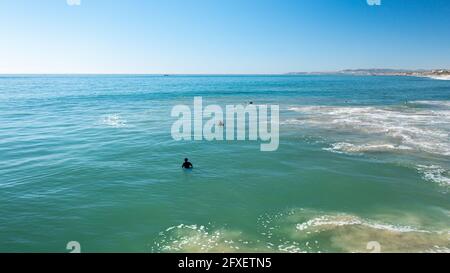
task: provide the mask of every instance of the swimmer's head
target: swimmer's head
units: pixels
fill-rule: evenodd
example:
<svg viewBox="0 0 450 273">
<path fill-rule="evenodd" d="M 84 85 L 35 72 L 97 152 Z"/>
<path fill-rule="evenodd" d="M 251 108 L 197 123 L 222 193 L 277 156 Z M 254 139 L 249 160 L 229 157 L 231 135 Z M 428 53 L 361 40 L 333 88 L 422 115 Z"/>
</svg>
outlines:
<svg viewBox="0 0 450 273">
<path fill-rule="evenodd" d="M 184 161 L 187 162 L 188 160 L 188 158 L 185 158 Z"/>
</svg>

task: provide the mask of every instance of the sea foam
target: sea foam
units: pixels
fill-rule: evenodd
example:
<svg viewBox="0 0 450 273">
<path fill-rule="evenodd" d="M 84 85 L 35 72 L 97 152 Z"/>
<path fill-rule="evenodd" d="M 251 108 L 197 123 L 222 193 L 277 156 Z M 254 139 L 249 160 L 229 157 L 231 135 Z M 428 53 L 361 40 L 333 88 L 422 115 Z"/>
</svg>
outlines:
<svg viewBox="0 0 450 273">
<path fill-rule="evenodd" d="M 106 115 L 101 118 L 101 123 L 108 126 L 118 128 L 127 126 L 126 125 L 126 121 L 118 114 L 108 114 L 110 115 Z"/>
<path fill-rule="evenodd" d="M 305 209 L 292 209 L 292 210 L 274 215 L 266 215 L 259 221 L 263 227 L 262 234 L 270 234 L 282 241 L 294 242 L 298 245 L 303 245 L 303 249 L 312 252 L 322 251 L 329 252 L 369 252 L 368 243 L 375 241 L 381 245 L 381 252 L 446 252 L 450 246 L 450 234 L 448 229 L 426 229 L 421 226 L 416 226 L 412 223 L 420 223 L 424 221 L 420 216 L 402 213 L 403 217 L 396 215 L 381 215 L 368 219 L 350 213 L 328 212 Z M 385 222 L 379 219 L 395 219 L 397 223 Z"/>
<path fill-rule="evenodd" d="M 422 175 L 425 180 L 428 181 L 436 183 L 442 186 L 450 186 L 450 181 L 449 174 L 448 170 L 447 170 L 440 166 L 434 165 L 419 165 L 418 164 L 417 169 Z"/>
<path fill-rule="evenodd" d="M 414 103 L 440 106 L 435 109 L 427 109 L 410 107 L 390 106 L 313 106 L 293 107 L 289 110 L 301 113 L 300 117 L 284 121 L 283 124 L 297 124 L 320 130 L 332 130 L 338 133 L 351 133 L 359 137 L 361 142 L 340 141 L 332 145 L 331 149 L 346 152 L 360 152 L 389 151 L 398 150 L 402 151 L 409 150 L 413 152 L 423 152 L 447 156 L 450 156 L 450 142 L 449 138 L 450 126 L 450 101 L 419 101 Z"/>
</svg>

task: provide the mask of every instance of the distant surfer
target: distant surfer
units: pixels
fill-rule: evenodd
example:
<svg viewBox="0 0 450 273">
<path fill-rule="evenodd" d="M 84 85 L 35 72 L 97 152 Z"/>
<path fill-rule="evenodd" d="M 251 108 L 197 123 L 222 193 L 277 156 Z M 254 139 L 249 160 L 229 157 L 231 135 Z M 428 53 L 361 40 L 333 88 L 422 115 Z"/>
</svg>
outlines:
<svg viewBox="0 0 450 273">
<path fill-rule="evenodd" d="M 186 161 L 182 164 L 182 168 L 185 169 L 193 169 L 193 167 L 192 163 L 189 162 L 187 157 L 186 159 L 185 157 L 184 161 Z"/>
<path fill-rule="evenodd" d="M 218 124 L 219 127 L 223 127 L 224 125 L 223 121 L 219 121 Z"/>
</svg>

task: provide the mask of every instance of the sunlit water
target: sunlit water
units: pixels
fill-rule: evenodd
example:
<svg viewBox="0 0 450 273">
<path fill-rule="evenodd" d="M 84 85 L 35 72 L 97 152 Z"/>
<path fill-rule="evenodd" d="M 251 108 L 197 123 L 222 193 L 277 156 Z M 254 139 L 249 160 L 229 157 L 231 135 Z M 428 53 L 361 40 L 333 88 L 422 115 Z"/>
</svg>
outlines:
<svg viewBox="0 0 450 273">
<path fill-rule="evenodd" d="M 367 252 L 367 242 L 377 241 L 386 252 L 448 252 L 450 248 L 450 139 L 450 82 L 410 77 L 286 76 L 0 76 L 0 251 L 67 252 L 66 245 L 69 241 L 79 241 L 83 252 L 325 252 Z M 260 142 L 177 142 L 172 139 L 170 129 L 176 119 L 169 115 L 176 104 L 192 105 L 194 96 L 202 96 L 205 104 L 273 104 L 280 105 L 280 146 L 276 152 L 260 152 Z M 180 167 L 184 157 L 189 157 L 196 168 L 191 172 L 183 172 Z"/>
</svg>

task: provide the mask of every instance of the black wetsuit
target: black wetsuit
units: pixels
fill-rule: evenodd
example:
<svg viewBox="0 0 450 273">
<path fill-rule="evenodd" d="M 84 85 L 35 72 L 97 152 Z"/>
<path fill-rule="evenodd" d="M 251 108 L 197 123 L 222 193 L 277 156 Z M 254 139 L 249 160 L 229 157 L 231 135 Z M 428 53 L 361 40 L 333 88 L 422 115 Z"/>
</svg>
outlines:
<svg viewBox="0 0 450 273">
<path fill-rule="evenodd" d="M 182 168 L 188 169 L 192 169 L 193 167 L 193 165 L 189 162 L 185 162 L 182 164 Z"/>
</svg>

